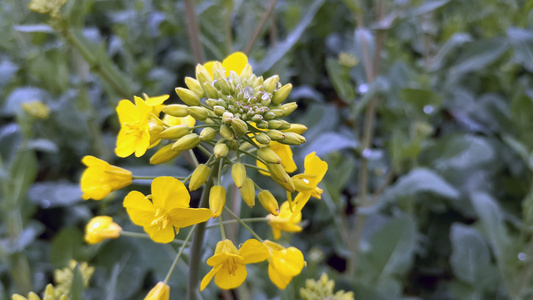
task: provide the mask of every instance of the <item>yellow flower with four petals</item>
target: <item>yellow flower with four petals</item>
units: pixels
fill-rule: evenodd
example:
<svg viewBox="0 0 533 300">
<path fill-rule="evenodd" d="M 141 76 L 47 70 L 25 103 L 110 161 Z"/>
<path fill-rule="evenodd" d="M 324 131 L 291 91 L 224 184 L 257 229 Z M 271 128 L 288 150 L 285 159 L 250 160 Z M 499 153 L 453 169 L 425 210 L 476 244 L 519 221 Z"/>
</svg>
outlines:
<svg viewBox="0 0 533 300">
<path fill-rule="evenodd" d="M 111 165 L 105 161 L 104 161 L 92 156 L 86 156 L 82 159 L 82 163 L 86 165 L 87 169 L 83 173 L 81 177 L 80 183 L 83 194 L 82 198 L 86 200 L 90 199 L 101 200 L 107 196 L 112 191 L 118 190 L 131 184 L 132 182 L 132 173 L 125 169 Z"/>
<path fill-rule="evenodd" d="M 282 231 L 289 232 L 298 232 L 302 231 L 302 227 L 297 223 L 300 223 L 302 218 L 301 212 L 297 213 L 294 218 L 290 219 L 293 213 L 290 209 L 289 201 L 285 201 L 281 206 L 279 211 L 279 215 L 277 216 L 270 214 L 267 216 L 269 225 L 271 226 L 273 233 L 274 239 L 279 239 Z"/>
</svg>

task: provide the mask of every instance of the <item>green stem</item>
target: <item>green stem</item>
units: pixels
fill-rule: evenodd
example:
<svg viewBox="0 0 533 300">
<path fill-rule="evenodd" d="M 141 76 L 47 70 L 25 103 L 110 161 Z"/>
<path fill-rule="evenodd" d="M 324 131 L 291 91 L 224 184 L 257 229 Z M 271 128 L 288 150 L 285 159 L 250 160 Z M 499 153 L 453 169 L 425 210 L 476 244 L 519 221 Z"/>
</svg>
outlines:
<svg viewBox="0 0 533 300">
<path fill-rule="evenodd" d="M 249 151 L 242 151 L 242 153 L 262 162 L 262 163 L 266 165 L 267 164 L 264 160 L 257 156 L 253 154 L 248 152 Z"/>
<path fill-rule="evenodd" d="M 191 149 L 188 151 L 190 155 L 192 160 L 193 160 L 194 167 L 196 167 L 200 164 L 199 163 L 192 149 Z"/>
<path fill-rule="evenodd" d="M 263 243 L 263 239 L 256 234 L 254 230 L 253 230 L 242 220 L 228 208 L 225 205 L 224 209 L 229 213 L 244 227 L 258 240 L 262 243 Z"/>
<path fill-rule="evenodd" d="M 201 42 L 200 41 L 200 31 L 195 10 L 195 0 L 185 0 L 185 10 L 186 14 L 185 16 L 188 35 L 193 54 L 195 58 L 196 63 L 200 63 L 204 62 L 204 54 Z"/>
<path fill-rule="evenodd" d="M 241 221 L 250 223 L 255 222 L 265 222 L 269 221 L 269 219 L 265 217 L 261 217 L 263 218 L 242 218 Z M 224 225 L 233 224 L 239 223 L 239 221 L 237 220 L 227 220 L 222 222 Z M 209 229 L 211 229 L 219 227 L 219 225 L 217 224 L 212 224 L 214 225 L 210 225 L 206 226 L 206 230 Z"/>
<path fill-rule="evenodd" d="M 268 170 L 254 165 L 243 163 L 244 166 L 250 168 L 254 169 L 268 173 L 270 172 Z"/>
<path fill-rule="evenodd" d="M 252 37 L 249 42 L 245 48 L 244 52 L 245 54 L 249 54 L 253 46 L 253 45 L 261 32 L 268 18 L 274 9 L 277 2 L 277 0 L 271 0 L 267 9 L 262 15 L 258 25 L 255 29 L 253 33 Z"/>
<path fill-rule="evenodd" d="M 173 263 L 170 268 L 164 281 L 165 284 L 167 284 L 174 269 L 177 264 L 177 263 L 189 241 L 192 236 L 193 233 L 196 229 L 198 225 L 199 224 L 195 224 L 191 229 L 186 238 L 176 257 L 173 262 Z"/>
<path fill-rule="evenodd" d="M 201 151 L 208 156 L 212 156 L 212 153 L 203 146 L 202 145 L 198 145 L 197 148 Z"/>
<path fill-rule="evenodd" d="M 218 217 L 219 219 L 219 223 L 221 234 L 222 241 L 223 240 L 227 239 L 226 238 L 225 229 L 224 231 L 224 226 L 223 222 L 224 223 L 222 218 L 222 214 Z"/>
</svg>

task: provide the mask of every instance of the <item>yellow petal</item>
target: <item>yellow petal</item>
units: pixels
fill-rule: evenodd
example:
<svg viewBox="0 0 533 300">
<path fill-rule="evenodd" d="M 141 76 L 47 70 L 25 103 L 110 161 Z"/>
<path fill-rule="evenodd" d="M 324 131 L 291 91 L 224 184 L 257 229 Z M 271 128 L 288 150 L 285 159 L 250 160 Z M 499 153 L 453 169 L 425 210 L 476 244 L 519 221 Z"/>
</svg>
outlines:
<svg viewBox="0 0 533 300">
<path fill-rule="evenodd" d="M 122 128 L 119 132 L 117 139 L 116 145 L 115 152 L 118 157 L 126 157 L 132 154 L 136 151 L 137 147 L 138 137 L 134 135 L 128 134 L 126 134 L 126 133 L 128 129 L 124 128 Z"/>
<path fill-rule="evenodd" d="M 140 226 L 147 226 L 151 224 L 154 218 L 155 214 L 155 209 L 152 203 L 141 193 L 137 191 L 131 191 L 124 200 L 123 206 L 124 206 L 133 223 Z"/>
<path fill-rule="evenodd" d="M 166 176 L 161 176 L 163 177 L 158 177 L 153 180 L 151 190 L 152 188 L 152 200 L 155 207 L 163 209 L 168 211 L 174 208 L 189 208 L 190 196 L 184 184 L 180 181 L 172 177 Z"/>
<path fill-rule="evenodd" d="M 222 63 L 223 66 L 226 70 L 226 77 L 228 77 L 230 73 L 230 71 L 234 71 L 239 76 L 247 64 L 248 63 L 248 59 L 246 55 L 242 52 L 235 52 L 226 58 Z"/>
<path fill-rule="evenodd" d="M 174 208 L 168 212 L 168 216 L 170 217 L 172 225 L 179 228 L 182 228 L 207 221 L 211 217 L 211 213 L 209 209 L 203 208 L 194 209 L 192 208 Z"/>
<path fill-rule="evenodd" d="M 281 230 L 277 227 L 272 226 L 273 236 L 275 240 L 279 239 L 281 236 Z"/>
<path fill-rule="evenodd" d="M 269 252 L 267 247 L 263 244 L 257 240 L 253 239 L 249 239 L 242 245 L 239 251 L 241 255 L 244 259 L 243 264 L 257 263 L 263 261 L 269 257 Z"/>
<path fill-rule="evenodd" d="M 163 95 L 154 97 L 147 97 L 146 102 L 147 105 L 150 106 L 156 106 L 160 105 L 170 97 L 168 94 Z"/>
<path fill-rule="evenodd" d="M 145 300 L 167 300 L 169 299 L 170 287 L 166 284 L 162 282 L 158 282 L 158 283 L 147 295 L 144 299 Z"/>
<path fill-rule="evenodd" d="M 317 156 L 314 151 L 306 156 L 304 163 L 305 171 L 303 173 L 317 176 L 314 178 L 310 179 L 310 182 L 314 182 L 313 183 L 314 188 L 321 181 L 326 173 L 328 168 L 328 164 Z"/>
<path fill-rule="evenodd" d="M 298 214 L 300 214 L 300 219 L 301 217 L 301 212 L 306 203 L 308 202 L 311 196 L 311 192 L 299 192 L 294 201 L 296 204 L 294 208 L 293 212 L 290 218 L 289 217 L 289 222 L 295 222 L 294 220 L 298 219 Z"/>
<path fill-rule="evenodd" d="M 214 61 L 209 61 L 207 62 L 202 66 L 209 72 L 209 73 L 211 76 L 212 79 L 213 77 L 213 67 Z"/>
<path fill-rule="evenodd" d="M 201 290 L 202 292 L 205 288 L 210 282 L 216 273 L 222 266 L 223 265 L 219 265 L 215 268 L 212 268 L 211 271 L 206 274 L 203 278 L 201 282 Z"/>
<path fill-rule="evenodd" d="M 292 279 L 294 277 L 290 276 L 286 276 L 279 273 L 272 265 L 273 264 L 269 264 L 268 270 L 268 274 L 272 282 L 280 289 L 285 289 Z"/>
<path fill-rule="evenodd" d="M 128 122 L 132 122 L 136 121 L 137 114 L 135 105 L 130 101 L 125 99 L 119 102 L 116 109 L 117 115 L 118 115 L 120 124 L 123 124 Z"/>
<path fill-rule="evenodd" d="M 158 243 L 169 243 L 173 241 L 175 237 L 176 234 L 174 230 L 173 226 L 167 226 L 163 228 L 161 228 L 159 224 L 154 224 L 156 225 L 151 225 L 144 227 L 144 229 L 150 236 L 152 240 Z"/>
<path fill-rule="evenodd" d="M 271 264 L 281 275 L 286 276 L 295 276 L 299 274 L 303 268 L 305 263 L 304 258 L 302 252 L 298 249 L 294 247 L 289 247 L 289 248 L 277 251 L 272 254 L 271 259 Z"/>
<path fill-rule="evenodd" d="M 236 263 L 234 271 L 226 267 L 222 267 L 217 273 L 216 271 L 215 280 L 215 284 L 222 289 L 232 289 L 236 288 L 242 284 L 246 278 L 247 272 L 244 264 Z"/>
<path fill-rule="evenodd" d="M 262 168 L 266 170 L 267 168 L 267 166 L 260 161 L 258 160 L 256 160 L 256 163 L 257 167 Z M 259 171 L 262 175 L 269 176 L 270 176 L 270 173 L 260 170 Z"/>
<path fill-rule="evenodd" d="M 140 157 L 146 153 L 146 150 L 149 148 L 150 144 L 150 137 L 149 130 L 146 126 L 146 128 L 142 133 L 141 138 L 137 140 L 137 143 L 135 151 L 135 155 L 136 157 Z"/>
<path fill-rule="evenodd" d="M 286 172 L 291 173 L 295 171 L 296 171 L 297 167 L 294 161 L 292 151 L 289 145 L 282 144 L 274 141 L 275 142 L 271 142 L 270 146 L 275 153 L 280 157 L 282 166 L 283 166 Z"/>
</svg>

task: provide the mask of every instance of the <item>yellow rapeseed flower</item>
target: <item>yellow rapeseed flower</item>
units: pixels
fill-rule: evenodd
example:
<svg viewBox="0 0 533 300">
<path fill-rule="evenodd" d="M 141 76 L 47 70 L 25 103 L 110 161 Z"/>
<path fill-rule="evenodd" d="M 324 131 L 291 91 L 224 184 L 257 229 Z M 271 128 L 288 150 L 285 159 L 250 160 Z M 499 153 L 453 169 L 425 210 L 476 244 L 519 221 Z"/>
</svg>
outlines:
<svg viewBox="0 0 533 300">
<path fill-rule="evenodd" d="M 317 186 L 323 178 L 326 173 L 328 168 L 328 164 L 317 156 L 314 151 L 306 156 L 304 163 L 304 173 L 293 176 L 292 180 L 297 191 L 299 192 L 293 201 L 296 205 L 293 214 L 290 218 L 292 220 L 296 218 L 296 214 L 300 213 L 302 209 L 309 200 L 311 196 L 320 200 L 323 190 L 317 187 Z"/>
<path fill-rule="evenodd" d="M 147 104 L 144 100 L 139 97 L 135 96 L 135 104 L 128 100 L 121 100 L 116 109 L 119 119 L 121 125 L 121 129 L 118 135 L 117 139 L 115 152 L 118 157 L 126 157 L 134 153 L 136 157 L 142 156 L 150 146 L 154 146 L 158 141 L 151 140 L 150 135 L 151 127 L 159 126 L 162 125 L 161 121 L 153 113 L 155 108 Z"/>
<path fill-rule="evenodd" d="M 289 232 L 298 232 L 302 231 L 302 227 L 297 224 L 301 222 L 302 216 L 301 212 L 297 213 L 293 219 L 290 219 L 293 213 L 290 209 L 289 201 L 285 201 L 280 208 L 279 215 L 277 216 L 270 214 L 267 217 L 269 221 L 268 222 L 272 229 L 273 233 L 274 239 L 279 239 L 282 231 Z"/>
<path fill-rule="evenodd" d="M 99 243 L 108 238 L 113 239 L 118 238 L 122 229 L 118 224 L 114 223 L 112 218 L 109 216 L 98 216 L 91 219 L 86 226 L 85 231 L 85 241 L 90 244 L 95 244 Z"/>
<path fill-rule="evenodd" d="M 245 280 L 247 275 L 246 264 L 255 263 L 263 261 L 269 256 L 269 252 L 266 246 L 254 239 L 247 240 L 238 250 L 231 240 L 226 239 L 217 243 L 216 249 L 214 255 L 207 260 L 207 264 L 213 267 L 211 271 L 201 280 L 201 290 L 203 290 L 215 276 L 215 282 L 217 286 L 223 289 L 232 289 L 241 285 Z"/>
<path fill-rule="evenodd" d="M 83 193 L 82 197 L 86 200 L 89 199 L 100 200 L 106 197 L 111 192 L 120 189 L 129 185 L 132 183 L 132 173 L 127 170 L 110 164 L 93 156 L 86 156 L 82 159 L 82 163 L 86 165 L 87 169 L 83 173 L 81 177 L 81 188 Z"/>
<path fill-rule="evenodd" d="M 146 196 L 137 191 L 130 192 L 126 197 L 123 204 L 133 223 L 137 225 L 142 226 L 154 241 L 160 243 L 168 243 L 174 240 L 176 234 L 180 228 L 207 221 L 211 216 L 209 209 L 203 208 L 189 208 L 190 196 L 184 184 L 180 181 L 172 177 L 158 177 L 152 181 L 152 195 Z"/>
<path fill-rule="evenodd" d="M 304 257 L 301 251 L 294 247 L 285 248 L 281 245 L 265 239 L 264 244 L 268 248 L 270 255 L 268 259 L 269 264 L 268 273 L 271 280 L 278 288 L 285 289 L 291 281 L 293 277 L 301 273 L 301 271 L 305 265 Z"/>
<path fill-rule="evenodd" d="M 170 287 L 166 284 L 163 282 L 158 282 L 156 286 L 150 290 L 150 291 L 144 299 L 145 300 L 168 300 L 169 298 L 170 291 Z"/>
<path fill-rule="evenodd" d="M 221 62 L 222 66 L 225 70 L 225 76 L 228 77 L 233 70 L 237 75 L 241 75 L 241 73 L 248 63 L 248 58 L 244 53 L 240 52 L 235 52 L 227 57 Z M 208 71 L 212 78 L 214 78 L 213 73 L 213 65 L 216 61 L 209 61 L 202 66 Z"/>
<path fill-rule="evenodd" d="M 281 160 L 281 164 L 286 172 L 289 173 L 296 171 L 297 167 L 294 161 L 293 157 L 293 153 L 289 145 L 282 144 L 275 141 L 271 141 L 268 147 L 272 150 L 278 155 Z M 262 161 L 257 160 L 256 163 L 258 167 L 262 168 L 267 169 L 266 165 L 261 162 Z M 268 173 L 260 170 L 259 172 L 264 175 L 269 176 Z"/>
</svg>

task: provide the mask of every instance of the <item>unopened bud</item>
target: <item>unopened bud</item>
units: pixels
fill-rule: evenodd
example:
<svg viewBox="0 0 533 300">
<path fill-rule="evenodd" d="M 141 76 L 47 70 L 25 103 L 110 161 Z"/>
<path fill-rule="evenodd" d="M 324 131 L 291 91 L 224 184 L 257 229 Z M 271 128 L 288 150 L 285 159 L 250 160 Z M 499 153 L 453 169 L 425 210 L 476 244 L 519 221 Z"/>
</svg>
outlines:
<svg viewBox="0 0 533 300">
<path fill-rule="evenodd" d="M 220 133 L 223 138 L 227 140 L 234 140 L 235 138 L 233 131 L 231 130 L 229 126 L 223 124 L 223 125 L 220 126 Z"/>
<path fill-rule="evenodd" d="M 212 70 L 213 78 L 215 79 L 226 78 L 225 74 L 225 70 L 222 65 L 219 61 L 215 61 L 212 66 Z"/>
<path fill-rule="evenodd" d="M 232 172 L 231 172 L 233 180 L 236 186 L 240 189 L 244 184 L 247 177 L 246 176 L 246 169 L 243 163 L 237 163 L 233 164 L 232 168 Z"/>
<path fill-rule="evenodd" d="M 190 77 L 185 77 L 185 83 L 188 88 L 189 89 L 194 92 L 197 96 L 201 98 L 204 97 L 205 93 L 205 92 L 200 83 L 197 79 Z"/>
<path fill-rule="evenodd" d="M 201 141 L 205 141 L 207 142 L 212 140 L 215 138 L 216 134 L 217 131 L 214 128 L 210 127 L 205 127 L 200 133 L 200 139 Z"/>
<path fill-rule="evenodd" d="M 217 105 L 217 101 L 214 99 L 208 98 L 210 99 L 205 100 L 205 103 L 212 108 L 216 106 Z"/>
<path fill-rule="evenodd" d="M 278 130 L 268 130 L 270 131 L 266 132 L 269 137 L 273 140 L 276 141 L 280 141 L 284 139 L 285 139 L 285 134 L 282 132 Z"/>
<path fill-rule="evenodd" d="M 280 128 L 283 124 L 280 120 L 269 120 L 268 123 L 269 124 L 268 128 L 271 129 L 276 129 Z"/>
<path fill-rule="evenodd" d="M 247 64 L 242 71 L 241 74 L 239 74 L 241 78 L 249 78 L 253 73 L 252 68 L 250 64 Z"/>
<path fill-rule="evenodd" d="M 179 156 L 181 153 L 180 151 L 176 151 L 172 149 L 173 144 L 170 144 L 163 147 L 156 152 L 150 159 L 150 164 L 161 164 L 169 161 Z"/>
<path fill-rule="evenodd" d="M 256 127 L 262 129 L 267 129 L 268 127 L 268 122 L 267 122 L 263 120 L 262 121 L 256 122 Z"/>
<path fill-rule="evenodd" d="M 177 141 L 174 143 L 172 149 L 176 151 L 182 151 L 189 150 L 199 145 L 200 143 L 200 139 L 197 133 L 191 133 L 182 137 Z"/>
<path fill-rule="evenodd" d="M 284 120 L 280 120 L 281 122 L 281 126 L 277 129 L 282 131 L 288 129 L 291 127 L 291 124 Z"/>
<path fill-rule="evenodd" d="M 203 121 L 208 118 L 209 110 L 204 107 L 198 106 L 191 106 L 189 109 L 189 114 L 195 119 L 201 121 Z"/>
<path fill-rule="evenodd" d="M 215 82 L 215 87 L 217 87 L 222 93 L 227 95 L 228 94 L 231 92 L 231 88 L 229 83 L 228 83 L 226 79 L 222 78 L 221 79 L 217 79 Z"/>
<path fill-rule="evenodd" d="M 226 201 L 226 192 L 225 188 L 219 185 L 216 185 L 211 188 L 209 198 L 209 207 L 211 211 L 213 219 L 214 218 L 219 217 L 221 213 Z"/>
<path fill-rule="evenodd" d="M 255 185 L 252 179 L 248 178 L 246 178 L 243 185 L 240 189 L 241 196 L 245 202 L 249 207 L 254 207 L 255 205 Z"/>
<path fill-rule="evenodd" d="M 214 99 L 218 98 L 219 94 L 218 95 L 218 90 L 213 86 L 211 82 L 205 82 L 203 85 L 204 89 L 206 93 L 209 98 L 214 98 Z"/>
<path fill-rule="evenodd" d="M 263 85 L 264 90 L 268 92 L 268 93 L 272 93 L 275 91 L 277 84 L 279 81 L 279 77 L 278 75 L 274 75 L 264 80 Z"/>
<path fill-rule="evenodd" d="M 208 71 L 200 64 L 199 63 L 196 67 L 196 77 L 199 82 L 205 87 L 205 83 L 209 83 L 210 84 L 213 80 L 213 79 Z"/>
<path fill-rule="evenodd" d="M 258 198 L 260 202 L 266 211 L 275 216 L 279 216 L 279 205 L 277 201 L 270 191 L 266 190 L 262 190 L 258 195 Z"/>
<path fill-rule="evenodd" d="M 231 121 L 234 117 L 233 113 L 227 111 L 222 114 L 222 123 L 226 124 L 230 124 Z"/>
<path fill-rule="evenodd" d="M 188 108 L 190 108 L 186 105 L 180 104 L 169 104 L 171 105 L 167 105 L 162 108 L 162 111 L 167 114 L 176 117 L 185 117 L 189 115 Z"/>
<path fill-rule="evenodd" d="M 271 138 L 266 134 L 262 132 L 255 136 L 256 141 L 261 144 L 266 145 L 267 145 L 271 142 Z"/>
<path fill-rule="evenodd" d="M 301 135 L 293 132 L 286 132 L 285 135 L 285 139 L 281 140 L 279 140 L 280 143 L 288 145 L 299 145 L 306 142 L 306 138 Z"/>
<path fill-rule="evenodd" d="M 244 135 L 248 132 L 248 126 L 246 122 L 238 118 L 233 118 L 231 121 L 231 126 L 232 128 L 235 133 L 236 137 L 240 137 Z"/>
<path fill-rule="evenodd" d="M 263 85 L 264 81 L 263 77 L 261 76 L 260 76 L 256 78 L 255 79 L 252 84 L 252 86 L 254 89 L 258 89 L 259 87 Z"/>
<path fill-rule="evenodd" d="M 266 164 L 268 170 L 269 170 L 271 177 L 275 182 L 290 192 L 294 192 L 295 191 L 295 187 L 290 177 L 284 169 L 282 165 L 280 164 L 270 164 Z"/>
<path fill-rule="evenodd" d="M 215 114 L 219 116 L 222 116 L 226 110 L 225 109 L 223 106 L 215 105 L 213 108 Z"/>
<path fill-rule="evenodd" d="M 280 107 L 283 113 L 282 114 L 280 117 L 285 117 L 289 115 L 296 110 L 298 106 L 296 102 L 291 102 L 286 104 L 285 104 Z"/>
<path fill-rule="evenodd" d="M 199 164 L 193 172 L 189 183 L 189 190 L 192 191 L 196 190 L 202 186 L 207 180 L 208 177 L 210 173 L 210 169 L 207 165 L 203 164 Z"/>
<path fill-rule="evenodd" d="M 285 101 L 292 89 L 292 83 L 291 85 L 290 83 L 285 85 L 273 93 L 272 101 L 273 105 L 278 105 Z"/>
<path fill-rule="evenodd" d="M 229 147 L 223 142 L 220 142 L 216 144 L 213 151 L 215 156 L 218 158 L 225 157 L 228 155 L 229 151 Z"/>
<path fill-rule="evenodd" d="M 271 120 L 275 118 L 276 116 L 274 112 L 268 111 L 263 114 L 263 118 L 266 120 Z"/>
<path fill-rule="evenodd" d="M 291 125 L 290 123 L 290 128 L 283 130 L 283 132 L 293 132 L 299 134 L 303 134 L 308 129 L 305 125 L 296 123 L 292 123 Z"/>
<path fill-rule="evenodd" d="M 230 149 L 236 151 L 240 148 L 240 142 L 238 140 L 234 139 L 235 140 L 229 140 L 226 142 L 229 148 Z"/>
<path fill-rule="evenodd" d="M 186 125 L 177 125 L 166 128 L 158 135 L 162 138 L 167 139 L 179 139 L 184 136 L 190 133 L 190 128 Z"/>
<path fill-rule="evenodd" d="M 257 150 L 257 154 L 259 158 L 260 158 L 268 164 L 278 164 L 282 163 L 280 158 L 273 150 L 268 147 L 261 147 L 261 148 Z"/>
<path fill-rule="evenodd" d="M 175 89 L 175 90 L 178 95 L 183 102 L 190 106 L 195 106 L 200 105 L 200 98 L 192 91 L 188 89 L 180 87 L 179 87 Z"/>
<path fill-rule="evenodd" d="M 280 108 L 276 108 L 278 109 L 271 109 L 270 112 L 274 113 L 275 117 L 278 118 L 283 117 L 284 111 Z"/>
</svg>

